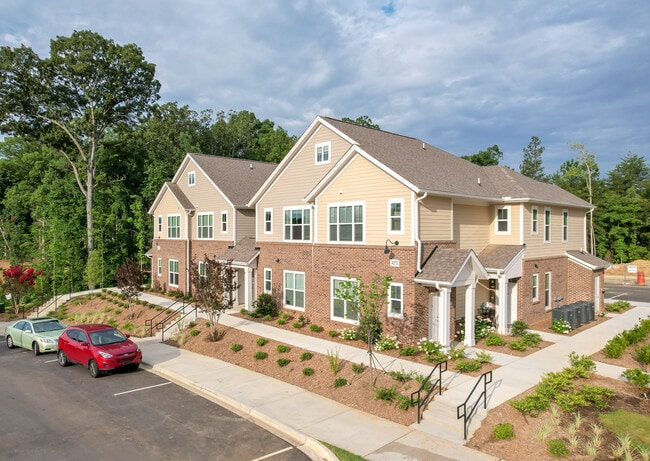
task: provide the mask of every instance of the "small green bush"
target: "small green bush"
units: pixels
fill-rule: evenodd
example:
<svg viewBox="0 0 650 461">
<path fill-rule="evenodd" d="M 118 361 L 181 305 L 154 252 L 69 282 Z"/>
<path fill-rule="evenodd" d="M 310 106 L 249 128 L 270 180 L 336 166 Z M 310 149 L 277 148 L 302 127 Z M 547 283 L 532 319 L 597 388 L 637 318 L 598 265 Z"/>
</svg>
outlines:
<svg viewBox="0 0 650 461">
<path fill-rule="evenodd" d="M 286 358 L 280 358 L 275 362 L 281 367 L 283 367 L 287 365 L 291 362 L 291 360 Z"/>
<path fill-rule="evenodd" d="M 456 360 L 464 358 L 466 354 L 465 353 L 466 346 L 462 345 L 464 346 L 460 346 L 453 348 L 449 351 L 449 355 L 451 360 Z"/>
<path fill-rule="evenodd" d="M 400 349 L 399 355 L 402 356 L 416 356 L 419 352 L 417 348 L 415 347 L 407 347 Z"/>
<path fill-rule="evenodd" d="M 650 364 L 650 344 L 647 344 L 635 349 L 634 356 L 634 358 L 638 361 L 643 364 Z"/>
<path fill-rule="evenodd" d="M 328 333 L 329 336 L 333 338 L 337 336 L 338 336 L 338 332 L 335 330 L 329 330 Z"/>
<path fill-rule="evenodd" d="M 192 328 L 196 326 L 196 322 L 192 321 L 190 322 L 189 322 L 187 326 L 189 327 L 187 328 Z"/>
<path fill-rule="evenodd" d="M 200 331 L 196 329 L 194 329 L 190 331 L 190 335 L 193 336 L 198 336 L 200 333 Z"/>
<path fill-rule="evenodd" d="M 620 312 L 625 310 L 629 308 L 631 304 L 627 301 L 620 300 L 610 304 L 606 304 L 605 309 L 609 312 Z"/>
<path fill-rule="evenodd" d="M 493 437 L 496 439 L 502 440 L 514 438 L 515 434 L 514 433 L 514 426 L 510 423 L 501 423 L 496 425 L 493 431 Z"/>
<path fill-rule="evenodd" d="M 523 341 L 520 337 L 520 339 L 512 341 L 508 343 L 508 347 L 513 350 L 522 351 L 526 351 L 528 348 L 525 341 Z"/>
<path fill-rule="evenodd" d="M 406 411 L 410 409 L 413 405 L 410 398 L 406 396 L 400 394 L 396 396 L 397 402 L 397 408 Z"/>
<path fill-rule="evenodd" d="M 393 370 L 388 373 L 393 379 L 403 383 L 413 378 L 413 372 L 406 372 L 402 370 Z"/>
<path fill-rule="evenodd" d="M 548 442 L 547 447 L 547 451 L 552 455 L 556 457 L 564 457 L 568 456 L 569 452 L 565 441 L 561 439 L 553 439 Z"/>
<path fill-rule="evenodd" d="M 650 374 L 645 373 L 639 368 L 632 369 L 626 369 L 621 375 L 631 384 L 639 388 L 643 393 L 645 390 L 650 384 Z"/>
<path fill-rule="evenodd" d="M 281 344 L 279 344 L 276 348 L 277 352 L 280 353 L 286 353 L 290 352 L 291 348 L 288 346 Z"/>
<path fill-rule="evenodd" d="M 277 305 L 275 301 L 271 295 L 267 293 L 260 293 L 253 304 L 254 311 L 259 317 L 264 317 L 268 316 L 273 317 L 277 315 Z"/>
<path fill-rule="evenodd" d="M 264 321 L 268 321 L 272 320 L 272 316 L 270 315 L 265 315 L 264 317 L 263 315 L 263 319 Z"/>
<path fill-rule="evenodd" d="M 322 327 L 316 324 L 311 324 L 309 328 L 310 328 L 310 331 L 318 333 L 322 331 L 323 329 Z"/>
<path fill-rule="evenodd" d="M 564 334 L 568 334 L 571 330 L 571 326 L 569 322 L 565 320 L 555 319 L 552 323 L 551 330 L 555 332 L 556 333 Z"/>
<path fill-rule="evenodd" d="M 551 400 L 547 397 L 538 393 L 534 393 L 528 395 L 521 399 L 508 401 L 510 405 L 524 415 L 530 415 L 534 417 L 538 416 L 542 412 L 548 409 Z"/>
<path fill-rule="evenodd" d="M 339 377 L 334 380 L 334 387 L 336 388 L 344 386 L 347 384 L 347 380 L 345 378 Z"/>
<path fill-rule="evenodd" d="M 315 372 L 313 368 L 311 368 L 307 367 L 302 370 L 302 374 L 305 376 L 312 376 Z"/>
<path fill-rule="evenodd" d="M 391 350 L 398 349 L 400 344 L 396 336 L 389 336 L 381 335 L 374 345 L 377 351 Z"/>
<path fill-rule="evenodd" d="M 516 336 L 522 336 L 529 328 L 528 324 L 521 320 L 517 320 L 512 323 L 511 328 L 511 335 Z"/>
<path fill-rule="evenodd" d="M 268 356 L 267 352 L 259 351 L 254 354 L 254 358 L 257 360 L 263 360 L 267 358 Z"/>
<path fill-rule="evenodd" d="M 626 350 L 627 346 L 627 342 L 623 336 L 619 333 L 607 342 L 603 350 L 606 357 L 611 358 L 620 358 Z"/>
<path fill-rule="evenodd" d="M 375 398 L 378 400 L 391 401 L 396 399 L 399 394 L 395 385 L 391 387 L 377 387 L 373 390 L 375 390 Z"/>
<path fill-rule="evenodd" d="M 358 374 L 362 373 L 365 369 L 365 365 L 362 363 L 357 364 L 353 363 L 352 363 L 351 367 L 353 372 L 356 374 Z"/>
<path fill-rule="evenodd" d="M 238 352 L 242 350 L 243 349 L 243 345 L 234 343 L 236 344 L 232 344 L 230 348 L 232 352 Z"/>
<path fill-rule="evenodd" d="M 260 338 L 262 337 L 258 338 L 257 337 L 256 343 L 259 347 L 266 345 L 268 341 L 264 338 Z"/>
<path fill-rule="evenodd" d="M 542 340 L 541 336 L 536 333 L 526 332 L 522 334 L 521 338 L 528 348 L 529 347 L 538 347 Z"/>
<path fill-rule="evenodd" d="M 294 322 L 293 325 L 294 328 L 300 328 L 304 325 L 302 323 L 298 322 Z"/>
<path fill-rule="evenodd" d="M 303 352 L 300 357 L 300 360 L 303 361 L 310 360 L 313 356 L 314 355 L 310 352 Z"/>
<path fill-rule="evenodd" d="M 507 343 L 506 342 L 502 337 L 497 334 L 490 334 L 490 335 L 486 337 L 485 341 L 487 346 L 503 346 Z"/>
<path fill-rule="evenodd" d="M 288 322 L 284 319 L 280 318 L 277 320 L 277 324 L 280 325 L 284 325 Z"/>
<path fill-rule="evenodd" d="M 425 354 L 428 355 L 433 355 L 442 352 L 443 346 L 438 343 L 427 338 L 421 338 L 417 343 L 417 348 Z"/>
<path fill-rule="evenodd" d="M 493 358 L 492 355 L 484 351 L 477 352 L 476 359 L 476 360 L 482 364 L 492 362 Z"/>
<path fill-rule="evenodd" d="M 473 372 L 480 370 L 483 364 L 477 360 L 468 359 L 464 359 L 458 361 L 455 366 L 455 367 L 460 373 Z"/>
</svg>

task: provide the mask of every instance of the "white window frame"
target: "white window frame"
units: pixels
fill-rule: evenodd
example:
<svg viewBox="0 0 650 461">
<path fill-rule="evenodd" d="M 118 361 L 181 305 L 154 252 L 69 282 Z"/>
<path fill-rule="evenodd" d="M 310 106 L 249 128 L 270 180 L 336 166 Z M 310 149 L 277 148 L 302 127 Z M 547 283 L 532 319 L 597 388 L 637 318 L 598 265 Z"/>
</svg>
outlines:
<svg viewBox="0 0 650 461">
<path fill-rule="evenodd" d="M 196 182 L 196 175 L 195 171 L 189 171 L 188 174 L 187 179 L 188 177 L 188 186 L 190 187 L 195 186 Z"/>
<path fill-rule="evenodd" d="M 272 293 L 272 269 L 270 268 L 264 268 L 263 275 L 263 292 L 268 294 Z"/>
<path fill-rule="evenodd" d="M 349 278 L 336 277 L 332 276 L 330 282 L 330 318 L 333 320 L 351 324 L 356 324 L 358 321 L 358 310 L 357 313 L 357 318 L 348 317 L 349 310 L 348 305 L 348 301 L 346 301 L 336 297 L 336 282 L 343 282 L 350 281 L 353 285 L 358 283 L 357 281 L 348 279 Z M 338 300 L 343 304 L 343 317 L 335 316 L 335 304 Z"/>
<path fill-rule="evenodd" d="M 562 213 L 562 242 L 568 242 L 569 238 L 569 228 L 568 230 L 569 222 L 569 214 L 568 210 L 564 209 Z"/>
<path fill-rule="evenodd" d="M 158 233 L 161 234 L 163 230 L 163 217 L 162 215 L 158 215 Z"/>
<path fill-rule="evenodd" d="M 503 206 L 501 207 L 495 207 L 495 226 L 494 230 L 495 234 L 502 235 L 510 235 L 511 231 L 511 206 Z M 505 220 L 499 217 L 499 211 L 505 211 L 507 215 Z M 505 230 L 499 230 L 499 224 L 505 221 L 507 229 Z"/>
<path fill-rule="evenodd" d="M 157 276 L 162 276 L 162 258 L 158 257 L 160 258 L 157 258 Z"/>
<path fill-rule="evenodd" d="M 331 159 L 331 142 L 327 142 L 317 143 L 315 146 L 315 164 L 319 165 L 320 164 L 326 164 L 330 163 Z"/>
<path fill-rule="evenodd" d="M 225 234 L 228 233 L 228 211 L 221 211 L 220 216 L 220 230 L 221 234 Z"/>
<path fill-rule="evenodd" d="M 532 299 L 534 302 L 539 301 L 539 273 L 534 273 L 532 276 Z"/>
<path fill-rule="evenodd" d="M 531 212 L 531 234 L 536 235 L 538 234 L 539 220 L 539 210 L 537 206 L 533 206 Z"/>
<path fill-rule="evenodd" d="M 264 234 L 272 234 L 273 232 L 273 209 L 271 208 L 265 208 L 264 211 Z"/>
<path fill-rule="evenodd" d="M 545 272 L 545 275 L 544 306 L 546 310 L 552 309 L 552 292 L 551 285 L 552 279 L 551 272 Z"/>
<path fill-rule="evenodd" d="M 551 232 L 552 217 L 552 213 L 550 208 L 545 208 L 544 211 L 544 242 L 546 243 L 550 243 L 552 235 Z"/>
<path fill-rule="evenodd" d="M 181 215 L 179 214 L 169 214 L 171 215 L 167 215 L 167 238 L 170 239 L 180 239 L 181 237 Z M 173 226 L 171 222 L 169 220 L 174 218 L 178 218 L 178 224 L 177 226 Z M 172 235 L 174 229 L 178 229 L 178 233 L 177 237 Z"/>
<path fill-rule="evenodd" d="M 403 283 L 390 283 L 388 293 L 388 316 L 396 318 L 403 318 L 403 310 L 404 306 L 403 297 L 404 297 L 403 290 Z M 393 297 L 393 288 L 399 288 L 399 297 Z M 399 303 L 399 312 L 395 312 L 393 308 L 394 303 Z"/>
<path fill-rule="evenodd" d="M 285 207 L 283 210 L 283 242 L 310 242 L 312 233 L 311 232 L 313 224 L 312 223 L 312 211 L 310 207 Z M 301 224 L 286 223 L 288 212 L 292 222 L 293 218 L 293 211 L 301 211 Z M 294 228 L 299 226 L 301 230 L 301 239 L 295 239 L 291 238 L 287 239 L 287 227 L 290 231 L 290 237 L 292 237 Z M 307 212 L 309 216 L 309 222 L 305 224 L 305 212 Z M 305 227 L 308 227 L 308 238 L 304 239 L 305 231 Z"/>
<path fill-rule="evenodd" d="M 207 272 L 206 274 L 207 264 L 203 261 L 199 261 L 198 264 L 198 274 L 200 278 L 207 278 Z"/>
<path fill-rule="evenodd" d="M 213 211 L 208 213 L 197 213 L 197 240 L 212 240 L 214 237 L 214 215 Z M 211 218 L 209 225 L 202 224 L 200 219 L 205 217 Z M 207 228 L 207 236 L 202 235 Z"/>
<path fill-rule="evenodd" d="M 389 199 L 388 201 L 387 210 L 388 220 L 387 227 L 388 225 L 387 232 L 389 234 L 396 235 L 400 235 L 404 234 L 404 198 L 396 198 L 394 199 Z M 399 205 L 399 215 L 393 215 L 392 212 L 393 205 Z M 393 226 L 393 221 L 396 220 L 399 224 L 399 229 L 394 231 Z"/>
<path fill-rule="evenodd" d="M 365 202 L 345 202 L 343 203 L 336 203 L 328 204 L 328 211 L 327 234 L 329 243 L 350 244 L 363 244 L 365 241 L 366 220 L 365 215 L 366 209 Z M 341 223 L 337 221 L 340 216 L 339 209 L 351 207 L 352 217 L 352 222 L 348 223 L 349 222 Z M 351 226 L 351 240 L 341 240 L 341 225 Z M 361 222 L 355 222 L 356 212 L 356 207 L 361 207 Z M 335 208 L 336 210 L 337 222 L 331 223 L 331 211 Z M 337 234 L 337 239 L 332 239 L 332 226 L 336 226 Z M 359 240 L 356 239 L 357 233 L 355 228 L 360 225 L 361 227 L 361 235 Z"/>
<path fill-rule="evenodd" d="M 168 264 L 168 281 L 170 286 L 178 287 L 179 285 L 179 260 L 169 259 Z M 176 271 L 172 271 L 172 267 L 175 263 L 176 268 L 175 266 Z M 173 278 L 175 278 L 175 284 Z"/>
<path fill-rule="evenodd" d="M 285 270 L 283 274 L 283 301 L 284 307 L 290 309 L 298 311 L 304 311 L 306 302 L 306 282 L 305 273 L 301 272 Z M 296 276 L 302 276 L 303 286 L 302 290 L 296 289 L 295 284 Z M 302 292 L 303 306 L 298 306 L 296 302 L 296 292 Z M 287 294 L 290 289 L 293 294 L 293 304 L 287 304 Z M 293 280 L 293 287 L 289 288 L 287 282 L 287 276 L 291 276 Z"/>
</svg>

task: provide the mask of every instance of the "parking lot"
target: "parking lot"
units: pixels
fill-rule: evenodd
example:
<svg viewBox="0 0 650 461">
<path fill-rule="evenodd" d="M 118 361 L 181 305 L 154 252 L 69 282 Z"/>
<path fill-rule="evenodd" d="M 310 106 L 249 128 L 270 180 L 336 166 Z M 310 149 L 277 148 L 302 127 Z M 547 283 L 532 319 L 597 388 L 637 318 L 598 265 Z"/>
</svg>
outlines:
<svg viewBox="0 0 650 461">
<path fill-rule="evenodd" d="M 156 375 L 143 370 L 110 374 L 97 379 L 92 379 L 86 368 L 76 365 L 63 368 L 58 365 L 55 354 L 34 355 L 26 349 L 7 349 L 4 336 L 0 336 L 0 402 L 3 418 L 0 433 L 1 458 L 18 460 L 51 459 L 85 460 L 90 459 L 126 459 L 149 460 L 183 459 L 192 460 L 307 460 L 306 455 L 285 441 L 239 416 Z"/>
</svg>

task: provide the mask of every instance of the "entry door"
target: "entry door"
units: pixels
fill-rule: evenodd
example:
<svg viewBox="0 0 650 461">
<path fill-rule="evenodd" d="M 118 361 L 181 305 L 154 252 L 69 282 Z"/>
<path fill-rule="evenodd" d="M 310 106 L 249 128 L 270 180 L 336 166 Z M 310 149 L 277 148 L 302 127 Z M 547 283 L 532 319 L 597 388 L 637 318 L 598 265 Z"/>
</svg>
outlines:
<svg viewBox="0 0 650 461">
<path fill-rule="evenodd" d="M 439 340 L 439 292 L 430 293 L 429 298 L 429 339 L 438 342 Z"/>
</svg>

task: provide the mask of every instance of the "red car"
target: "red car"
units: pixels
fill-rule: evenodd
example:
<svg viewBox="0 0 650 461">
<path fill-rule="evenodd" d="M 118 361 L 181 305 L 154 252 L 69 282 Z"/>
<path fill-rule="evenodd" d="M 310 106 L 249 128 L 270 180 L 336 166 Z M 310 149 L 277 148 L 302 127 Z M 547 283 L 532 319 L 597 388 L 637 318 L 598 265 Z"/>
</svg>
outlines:
<svg viewBox="0 0 650 461">
<path fill-rule="evenodd" d="M 92 377 L 96 378 L 105 372 L 126 367 L 134 370 L 138 368 L 142 360 L 142 353 L 138 346 L 126 336 L 112 326 L 103 324 L 85 324 L 81 325 L 69 326 L 58 338 L 58 364 L 64 367 L 71 363 L 76 363 L 87 366 Z"/>
</svg>

